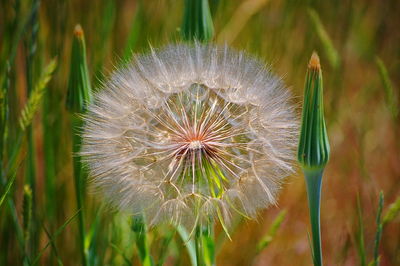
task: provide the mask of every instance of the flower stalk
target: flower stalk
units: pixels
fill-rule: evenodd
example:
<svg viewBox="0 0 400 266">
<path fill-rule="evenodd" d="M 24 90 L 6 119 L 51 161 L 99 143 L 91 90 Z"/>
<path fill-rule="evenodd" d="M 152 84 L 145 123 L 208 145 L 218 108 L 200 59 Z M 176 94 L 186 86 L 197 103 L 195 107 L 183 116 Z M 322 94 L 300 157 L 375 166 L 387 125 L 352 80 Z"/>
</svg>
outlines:
<svg viewBox="0 0 400 266">
<path fill-rule="evenodd" d="M 325 166 L 329 159 L 330 146 L 328 140 L 324 116 L 323 99 L 323 84 L 321 67 L 318 55 L 314 52 L 311 57 L 308 67 L 305 84 L 304 100 L 302 116 L 302 122 L 300 138 L 298 150 L 298 160 L 302 167 L 305 177 L 310 215 L 312 234 L 312 242 L 313 250 L 312 250 L 314 265 L 322 265 L 321 233 L 320 230 L 320 206 L 322 178 Z"/>
<path fill-rule="evenodd" d="M 91 102 L 91 89 L 86 57 L 86 50 L 83 30 L 80 25 L 76 25 L 74 32 L 74 38 L 72 46 L 70 75 L 68 84 L 67 109 L 71 112 L 73 143 L 73 160 L 74 178 L 76 194 L 77 207 L 79 211 L 78 219 L 79 235 L 79 244 L 81 252 L 82 261 L 82 265 L 87 265 L 87 254 L 88 252 L 85 247 L 85 233 L 84 210 L 85 178 L 82 168 L 81 158 L 78 156 L 82 141 L 79 131 L 82 128 L 83 122 L 79 115 L 85 112 L 87 103 Z"/>
</svg>

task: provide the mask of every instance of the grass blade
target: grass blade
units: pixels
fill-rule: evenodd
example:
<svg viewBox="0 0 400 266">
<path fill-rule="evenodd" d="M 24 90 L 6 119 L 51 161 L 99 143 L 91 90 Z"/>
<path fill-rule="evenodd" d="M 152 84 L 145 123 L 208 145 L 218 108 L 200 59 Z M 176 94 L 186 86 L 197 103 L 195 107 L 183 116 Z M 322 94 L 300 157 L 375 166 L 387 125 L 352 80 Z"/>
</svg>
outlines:
<svg viewBox="0 0 400 266">
<path fill-rule="evenodd" d="M 15 172 L 12 176 L 11 174 L 11 178 L 9 178 L 6 185 L 5 190 L 2 194 L 0 198 L 0 208 L 2 204 L 3 203 L 6 197 L 10 191 L 11 188 L 14 183 L 16 177 L 16 173 Z"/>
<path fill-rule="evenodd" d="M 50 238 L 46 245 L 44 247 L 39 253 L 33 261 L 32 265 L 36 265 L 41 257 L 45 251 L 63 231 L 66 227 L 81 211 L 82 210 L 78 210 L 73 216 L 68 219 L 67 220 L 64 224 L 57 229 L 52 238 Z"/>
<path fill-rule="evenodd" d="M 383 206 L 384 202 L 384 196 L 383 191 L 381 191 L 379 197 L 378 209 L 376 218 L 377 228 L 375 237 L 374 248 L 374 259 L 372 263 L 372 265 L 377 266 L 379 265 L 379 246 L 381 238 L 383 226 L 381 219 Z"/>
<path fill-rule="evenodd" d="M 263 8 L 269 1 L 267 0 L 247 0 L 242 3 L 237 9 L 227 24 L 223 29 L 218 36 L 218 43 L 225 43 L 229 44 L 233 42 L 247 23 L 251 18 L 253 16 Z"/>
<path fill-rule="evenodd" d="M 62 261 L 58 254 L 59 254 L 58 250 L 54 242 L 55 241 L 51 241 L 51 246 L 54 254 L 57 260 L 57 264 L 59 265 L 63 265 Z M 46 235 L 49 239 L 52 239 L 51 235 L 43 223 L 43 230 L 45 231 Z"/>
<path fill-rule="evenodd" d="M 127 61 L 135 50 L 138 42 L 141 30 L 145 19 L 142 0 L 138 0 L 140 1 L 137 1 L 135 14 L 133 19 L 127 43 L 126 44 L 123 57 Z"/>
<path fill-rule="evenodd" d="M 271 243 L 275 236 L 277 232 L 280 227 L 286 216 L 287 212 L 286 210 L 282 210 L 276 217 L 269 228 L 267 234 L 263 236 L 263 238 L 258 242 L 257 247 L 257 253 L 259 253 L 264 249 Z"/>
<path fill-rule="evenodd" d="M 135 234 L 135 240 L 139 255 L 140 260 L 143 266 L 153 266 L 154 264 L 153 260 L 150 254 L 150 250 L 146 235 L 147 233 L 146 226 L 145 224 L 142 216 L 136 216 L 138 217 L 133 217 L 132 222 L 132 230 Z"/>
<path fill-rule="evenodd" d="M 182 240 L 183 241 L 188 252 L 188 253 L 191 263 L 192 266 L 197 266 L 196 257 L 196 252 L 194 240 L 189 238 L 189 234 L 183 226 L 178 226 L 177 228 L 177 232 L 178 232 Z"/>
<path fill-rule="evenodd" d="M 333 43 L 320 19 L 320 18 L 317 12 L 313 9 L 308 9 L 308 14 L 310 18 L 312 25 L 320 40 L 325 51 L 327 58 L 331 65 L 334 69 L 338 68 L 340 64 L 340 60 L 339 55 L 337 51 L 334 47 Z"/>
<path fill-rule="evenodd" d="M 378 57 L 376 57 L 375 60 L 384 89 L 385 93 L 385 97 L 386 103 L 394 119 L 397 117 L 399 112 L 398 99 L 391 81 L 386 67 L 383 61 Z"/>
<path fill-rule="evenodd" d="M 357 205 L 358 223 L 359 227 L 357 241 L 358 239 L 358 252 L 360 259 L 360 265 L 362 266 L 366 266 L 366 254 L 365 250 L 364 233 L 364 228 L 362 214 L 361 206 L 359 196 L 357 196 Z"/>
<path fill-rule="evenodd" d="M 390 222 L 393 221 L 400 212 L 400 196 L 399 196 L 394 203 L 392 203 L 389 207 L 389 208 L 384 216 L 382 224 L 385 225 Z"/>
</svg>

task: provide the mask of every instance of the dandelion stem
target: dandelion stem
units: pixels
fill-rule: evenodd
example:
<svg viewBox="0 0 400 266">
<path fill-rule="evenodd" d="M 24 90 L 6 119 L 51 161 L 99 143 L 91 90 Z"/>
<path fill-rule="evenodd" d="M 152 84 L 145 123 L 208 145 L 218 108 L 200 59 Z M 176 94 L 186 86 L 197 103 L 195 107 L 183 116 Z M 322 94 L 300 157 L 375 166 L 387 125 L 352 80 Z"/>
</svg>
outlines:
<svg viewBox="0 0 400 266">
<path fill-rule="evenodd" d="M 323 169 L 319 169 L 317 170 L 304 170 L 305 177 L 306 181 L 308 200 L 310 215 L 311 226 L 312 232 L 312 245 L 313 247 L 312 252 L 314 265 L 318 266 L 322 266 L 322 254 L 321 243 L 320 220 L 320 209 L 321 189 L 322 181 Z"/>
</svg>

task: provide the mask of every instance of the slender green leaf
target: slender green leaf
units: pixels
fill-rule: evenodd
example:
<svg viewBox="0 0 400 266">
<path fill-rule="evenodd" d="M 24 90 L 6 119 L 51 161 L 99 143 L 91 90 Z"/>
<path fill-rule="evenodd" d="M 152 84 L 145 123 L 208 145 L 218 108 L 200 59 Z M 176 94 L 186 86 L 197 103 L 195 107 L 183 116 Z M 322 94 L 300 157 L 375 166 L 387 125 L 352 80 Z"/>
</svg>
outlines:
<svg viewBox="0 0 400 266">
<path fill-rule="evenodd" d="M 61 258 L 59 257 L 59 253 L 57 248 L 54 242 L 55 241 L 51 241 L 51 244 L 52 250 L 55 256 L 56 256 L 58 266 L 59 265 L 63 265 Z M 45 231 L 46 235 L 49 238 L 47 239 L 52 239 L 51 235 L 43 223 L 43 230 Z"/>
<path fill-rule="evenodd" d="M 2 194 L 0 198 L 0 208 L 2 204 L 6 197 L 10 191 L 11 188 L 14 183 L 16 177 L 16 173 L 15 173 L 10 177 L 12 178 L 9 178 L 6 185 L 5 190 Z"/>
<path fill-rule="evenodd" d="M 286 216 L 287 212 L 286 210 L 282 210 L 276 217 L 269 228 L 266 235 L 265 234 L 259 242 L 258 241 L 257 249 L 257 253 L 261 252 L 264 249 L 271 243 L 275 236 L 277 232 L 280 227 Z"/>
<path fill-rule="evenodd" d="M 212 39 L 214 33 L 214 29 L 211 15 L 208 0 L 185 0 L 185 4 L 184 15 L 182 26 L 182 36 L 184 40 L 191 41 L 197 40 L 202 41 L 208 41 Z"/>
<path fill-rule="evenodd" d="M 179 234 L 182 240 L 183 241 L 188 252 L 188 253 L 191 263 L 192 266 L 197 266 L 196 257 L 196 250 L 194 240 L 189 237 L 189 233 L 187 231 L 183 226 L 179 225 L 178 227 L 177 225 L 177 231 Z"/>
<path fill-rule="evenodd" d="M 384 201 L 384 195 L 382 191 L 381 190 L 379 197 L 379 201 L 377 214 L 376 218 L 377 228 L 375 237 L 374 248 L 374 258 L 372 262 L 372 265 L 377 266 L 379 265 L 379 246 L 381 238 L 383 226 L 381 219 Z"/>
<path fill-rule="evenodd" d="M 400 212 L 400 196 L 391 204 L 390 204 L 389 208 L 386 212 L 383 219 L 383 225 L 385 225 L 390 222 L 394 220 Z"/>
<path fill-rule="evenodd" d="M 67 220 L 66 221 L 63 225 L 59 227 L 53 235 L 53 237 L 49 239 L 49 240 L 42 250 L 41 249 L 39 253 L 33 261 L 32 265 L 36 265 L 41 257 L 49 246 L 50 246 L 52 242 L 54 242 L 56 238 L 60 235 L 69 223 L 73 221 L 74 218 L 78 215 L 81 210 L 78 210 L 74 215 Z"/>
<path fill-rule="evenodd" d="M 385 93 L 385 97 L 386 103 L 393 117 L 395 118 L 398 116 L 399 110 L 398 96 L 397 96 L 389 76 L 389 74 L 385 65 L 383 61 L 378 57 L 375 57 L 375 62 L 378 68 L 380 77 L 384 88 Z"/>
<path fill-rule="evenodd" d="M 321 42 L 324 49 L 329 62 L 333 68 L 338 68 L 340 63 L 340 59 L 339 55 L 337 51 L 334 47 L 333 43 L 326 30 L 322 22 L 321 21 L 319 14 L 313 9 L 308 9 L 308 14 L 312 23 L 312 25 Z"/>
<path fill-rule="evenodd" d="M 364 233 L 364 227 L 362 213 L 361 206 L 359 198 L 359 196 L 357 196 L 357 205 L 358 223 L 359 227 L 358 234 L 358 252 L 360 259 L 360 265 L 362 266 L 366 266 L 366 254 L 365 250 Z"/>
</svg>

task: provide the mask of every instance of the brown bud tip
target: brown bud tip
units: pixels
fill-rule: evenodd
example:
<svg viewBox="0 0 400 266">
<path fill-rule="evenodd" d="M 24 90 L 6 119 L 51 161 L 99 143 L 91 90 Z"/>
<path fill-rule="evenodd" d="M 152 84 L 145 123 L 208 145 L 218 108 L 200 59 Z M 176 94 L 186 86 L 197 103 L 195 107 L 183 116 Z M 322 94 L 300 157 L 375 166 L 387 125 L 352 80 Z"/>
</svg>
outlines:
<svg viewBox="0 0 400 266">
<path fill-rule="evenodd" d="M 74 29 L 74 35 L 79 38 L 79 37 L 83 37 L 83 30 L 80 24 L 77 24 Z"/>
<path fill-rule="evenodd" d="M 314 51 L 310 59 L 308 67 L 311 69 L 319 70 L 321 68 L 320 64 L 320 60 L 316 52 Z"/>
</svg>

